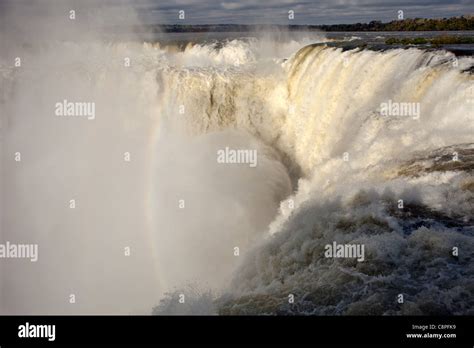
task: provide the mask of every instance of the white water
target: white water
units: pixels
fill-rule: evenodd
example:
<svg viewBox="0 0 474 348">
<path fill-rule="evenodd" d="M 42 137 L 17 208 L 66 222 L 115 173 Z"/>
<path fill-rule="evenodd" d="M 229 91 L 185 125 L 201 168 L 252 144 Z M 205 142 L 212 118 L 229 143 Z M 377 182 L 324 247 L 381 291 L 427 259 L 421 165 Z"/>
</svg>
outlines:
<svg viewBox="0 0 474 348">
<path fill-rule="evenodd" d="M 395 274 L 392 267 L 414 269 L 417 263 L 435 263 L 428 273 L 450 274 L 452 287 L 414 278 L 413 286 L 430 298 L 439 293 L 436 304 L 454 303 L 451 312 L 461 312 L 461 297 L 473 280 L 472 268 L 463 257 L 460 265 L 443 266 L 451 245 L 463 245 L 463 256 L 474 254 L 472 230 L 467 227 L 449 230 L 446 226 L 407 228 L 386 210 L 400 198 L 469 222 L 472 217 L 472 177 L 466 171 L 422 172 L 417 178 L 397 174 L 404 162 L 446 146 L 473 143 L 473 77 L 461 71 L 473 65 L 473 58 L 461 58 L 454 67 L 452 55 L 443 51 L 427 53 L 419 50 L 351 51 L 307 45 L 308 40 L 280 43 L 268 38 L 229 41 L 220 49 L 211 45 L 193 45 L 182 52 L 149 44 L 60 43 L 37 51 L 22 50 L 23 68 L 12 68 L 12 57 L 2 58 L 2 131 L 3 201 L 2 240 L 40 244 L 39 263 L 7 261 L 2 269 L 2 313 L 148 313 L 166 291 L 185 291 L 188 282 L 231 298 L 222 308 L 237 312 L 250 310 L 237 300 L 242 296 L 256 296 L 250 307 L 258 313 L 274 311 L 289 292 L 312 297 L 311 304 L 303 303 L 300 312 L 341 313 L 366 294 L 375 304 L 389 300 L 374 295 L 411 272 Z M 328 241 L 365 242 L 370 261 L 363 266 L 342 262 L 327 263 L 319 252 Z M 96 102 L 97 115 L 94 121 L 55 118 L 53 104 L 64 99 Z M 216 163 L 216 151 L 226 147 L 257 149 L 258 167 L 224 165 Z M 380 102 L 393 101 L 421 103 L 421 118 L 380 116 Z M 378 233 L 366 222 L 372 218 L 384 226 Z M 73 212 L 67 208 L 69 199 L 76 198 L 79 206 Z M 23 154 L 21 164 L 11 160 L 17 150 Z M 435 257 L 420 252 L 429 243 Z M 77 304 L 66 303 L 71 292 L 77 295 Z M 123 162 L 123 152 L 131 152 L 132 162 Z M 123 256 L 125 246 L 132 246 L 132 256 Z M 351 311 L 368 311 L 366 302 Z M 123 66 L 125 56 L 131 58 L 131 67 Z M 369 284 L 381 281 L 374 291 Z M 233 255 L 237 245 L 241 255 Z M 342 160 L 346 151 L 350 161 Z M 186 207 L 178 207 L 182 198 Z"/>
<path fill-rule="evenodd" d="M 280 153 L 293 178 L 299 178 L 296 193 L 280 204 L 280 213 L 270 225 L 268 242 L 258 246 L 234 275 L 234 281 L 226 290 L 229 299 L 222 310 L 226 313 L 274 313 L 278 311 L 316 314 L 419 313 L 467 313 L 472 306 L 468 299 L 473 281 L 473 270 L 469 263 L 474 251 L 472 227 L 472 176 L 462 171 L 445 170 L 426 173 L 420 168 L 416 178 L 397 175 L 405 161 L 450 145 L 472 143 L 473 139 L 472 75 L 461 71 L 472 65 L 472 58 L 464 58 L 453 64 L 454 56 L 442 51 L 429 53 L 414 49 L 382 52 L 352 51 L 307 46 L 284 63 L 266 61 L 265 67 L 251 59 L 248 65 L 237 71 L 232 66 L 205 68 L 173 68 L 162 73 L 164 96 L 163 105 L 186 105 L 184 126 L 192 135 L 229 128 L 244 130 L 255 135 Z M 371 259 L 364 266 L 335 262 L 331 266 L 322 258 L 324 245 L 333 241 L 366 244 Z M 398 222 L 392 211 L 400 198 L 409 204 L 437 212 L 464 222 L 464 227 L 449 228 L 441 220 L 431 224 L 432 216 L 413 216 L 414 222 L 405 222 L 404 215 Z M 388 101 L 421 103 L 420 119 L 409 117 L 385 117 L 380 115 L 380 103 Z M 451 263 L 450 248 L 462 245 L 463 256 L 459 263 Z M 408 303 L 395 309 L 391 302 L 400 292 L 409 298 Z M 299 294 L 299 305 L 288 310 L 286 296 L 291 293 Z M 426 262 L 426 269 L 419 271 L 417 264 Z M 450 159 L 456 149 L 444 151 Z M 432 253 L 423 252 L 427 245 L 434 249 Z M 353 228 L 334 228 L 345 223 Z M 345 152 L 349 155 L 349 162 L 342 160 Z M 379 232 L 373 223 L 384 226 Z M 430 280 L 437 273 L 440 280 Z"/>
</svg>

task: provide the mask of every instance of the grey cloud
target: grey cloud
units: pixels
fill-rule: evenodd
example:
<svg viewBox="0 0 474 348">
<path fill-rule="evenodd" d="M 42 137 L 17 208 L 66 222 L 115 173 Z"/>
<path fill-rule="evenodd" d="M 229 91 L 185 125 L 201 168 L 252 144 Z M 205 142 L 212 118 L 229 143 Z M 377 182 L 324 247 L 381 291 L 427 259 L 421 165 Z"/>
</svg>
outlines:
<svg viewBox="0 0 474 348">
<path fill-rule="evenodd" d="M 398 10 L 403 10 L 406 18 L 420 17 L 425 18 L 458 16 L 474 13 L 474 2 L 470 0 L 402 0 L 395 1 L 367 0 L 269 0 L 262 1 L 256 0 L 167 0 L 103 0 L 99 2 L 91 0 L 83 0 L 79 2 L 72 2 L 85 9 L 98 7 L 105 9 L 112 7 L 120 7 L 133 6 L 145 23 L 180 24 L 221 24 L 230 23 L 253 24 L 325 24 L 367 22 L 374 20 L 390 21 L 396 19 Z M 21 0 L 0 0 L 0 12 L 7 2 L 11 5 L 28 7 L 32 4 L 40 5 L 54 0 L 31 1 Z M 182 21 L 178 20 L 178 13 L 181 9 L 186 12 L 186 19 Z M 295 18 L 291 23 L 288 19 L 288 10 L 294 10 Z"/>
</svg>

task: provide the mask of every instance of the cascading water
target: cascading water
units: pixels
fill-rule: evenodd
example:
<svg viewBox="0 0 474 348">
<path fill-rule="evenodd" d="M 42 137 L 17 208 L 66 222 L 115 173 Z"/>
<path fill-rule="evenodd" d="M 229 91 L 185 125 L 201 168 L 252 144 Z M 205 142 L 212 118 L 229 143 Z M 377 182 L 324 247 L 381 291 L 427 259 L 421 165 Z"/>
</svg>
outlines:
<svg viewBox="0 0 474 348">
<path fill-rule="evenodd" d="M 218 295 L 211 312 L 226 313 L 395 314 L 472 313 L 474 239 L 472 227 L 473 182 L 473 77 L 468 71 L 474 58 L 457 58 L 444 51 L 400 50 L 375 51 L 334 49 L 305 40 L 282 43 L 266 39 L 246 39 L 217 44 L 189 45 L 182 51 L 156 45 L 127 43 L 110 45 L 62 43 L 23 58 L 32 64 L 16 71 L 7 60 L 0 62 L 3 83 L 2 106 L 6 112 L 2 115 L 4 184 L 3 239 L 30 239 L 47 248 L 37 265 L 8 265 L 4 267 L 3 311 L 9 313 L 145 313 L 168 292 L 178 291 L 191 282 Z M 54 104 L 60 99 L 94 100 L 98 112 L 94 121 L 54 118 Z M 366 261 L 324 258 L 324 246 L 332 242 L 365 244 Z M 227 147 L 257 150 L 259 165 L 221 165 L 216 160 L 216 152 Z M 381 105 L 388 102 L 420 105 L 419 113 L 407 116 L 382 115 Z M 74 308 L 62 302 L 72 291 L 83 296 Z M 24 157 L 20 167 L 11 165 L 9 156 L 20 150 Z M 79 207 L 72 216 L 63 204 L 76 197 Z M 131 245 L 134 257 L 123 257 L 123 248 Z M 406 295 L 403 306 L 395 301 L 398 294 Z M 124 152 L 132 155 L 130 164 L 123 161 Z M 295 294 L 295 304 L 288 304 L 287 295 Z M 452 247 L 459 247 L 459 257 L 452 257 Z M 132 63 L 124 67 L 124 57 Z M 401 199 L 405 208 L 397 208 Z M 198 305 L 198 313 L 207 311 Z"/>
</svg>

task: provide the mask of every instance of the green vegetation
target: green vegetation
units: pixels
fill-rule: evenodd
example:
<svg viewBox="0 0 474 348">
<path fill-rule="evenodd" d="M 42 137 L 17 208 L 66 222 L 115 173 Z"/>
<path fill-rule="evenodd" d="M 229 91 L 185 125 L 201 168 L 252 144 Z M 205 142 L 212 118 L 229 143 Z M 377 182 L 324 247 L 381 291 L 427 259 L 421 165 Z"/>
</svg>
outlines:
<svg viewBox="0 0 474 348">
<path fill-rule="evenodd" d="M 453 31 L 465 31 L 474 30 L 474 16 L 469 15 L 467 16 L 434 19 L 416 18 L 412 19 L 396 20 L 386 23 L 379 21 L 372 21 L 368 23 L 343 24 L 323 25 L 272 25 L 268 24 L 258 25 L 230 24 L 176 25 L 148 25 L 134 28 L 135 33 L 143 31 L 160 33 L 163 32 L 245 32 L 268 29 L 281 28 L 287 29 L 291 31 L 302 31 L 321 30 L 330 32 L 353 31 Z"/>
<path fill-rule="evenodd" d="M 380 21 L 372 21 L 369 23 L 343 24 L 331 25 L 323 25 L 318 27 L 321 29 L 327 31 L 437 31 L 474 30 L 474 16 L 462 16 L 460 17 L 434 19 L 416 18 L 412 19 L 396 20 L 387 23 L 383 23 Z"/>
<path fill-rule="evenodd" d="M 474 44 L 474 37 L 468 37 L 446 36 L 442 36 L 428 39 L 424 38 L 389 38 L 384 42 L 388 45 L 424 45 L 428 44 L 436 46 L 440 45 L 453 44 Z"/>
<path fill-rule="evenodd" d="M 434 38 L 430 40 L 430 43 L 434 45 L 449 44 L 474 44 L 474 37 L 463 37 L 444 36 L 440 37 Z"/>
</svg>

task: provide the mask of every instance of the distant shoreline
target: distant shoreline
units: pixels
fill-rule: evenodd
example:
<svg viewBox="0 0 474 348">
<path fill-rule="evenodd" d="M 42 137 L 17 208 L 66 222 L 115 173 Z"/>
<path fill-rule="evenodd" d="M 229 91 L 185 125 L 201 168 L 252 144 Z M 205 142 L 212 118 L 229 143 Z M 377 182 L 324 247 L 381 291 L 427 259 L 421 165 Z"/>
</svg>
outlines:
<svg viewBox="0 0 474 348">
<path fill-rule="evenodd" d="M 462 16 L 439 19 L 424 19 L 420 18 L 397 20 L 385 23 L 378 21 L 372 21 L 368 23 L 343 24 L 323 25 L 293 25 L 271 24 L 254 25 L 242 24 L 206 24 L 190 25 L 184 24 L 146 25 L 138 27 L 133 27 L 135 31 L 175 33 L 186 32 L 249 32 L 258 30 L 273 29 L 281 29 L 291 31 L 313 31 L 336 32 L 366 32 L 421 31 L 467 31 L 474 30 L 474 16 Z"/>
</svg>

